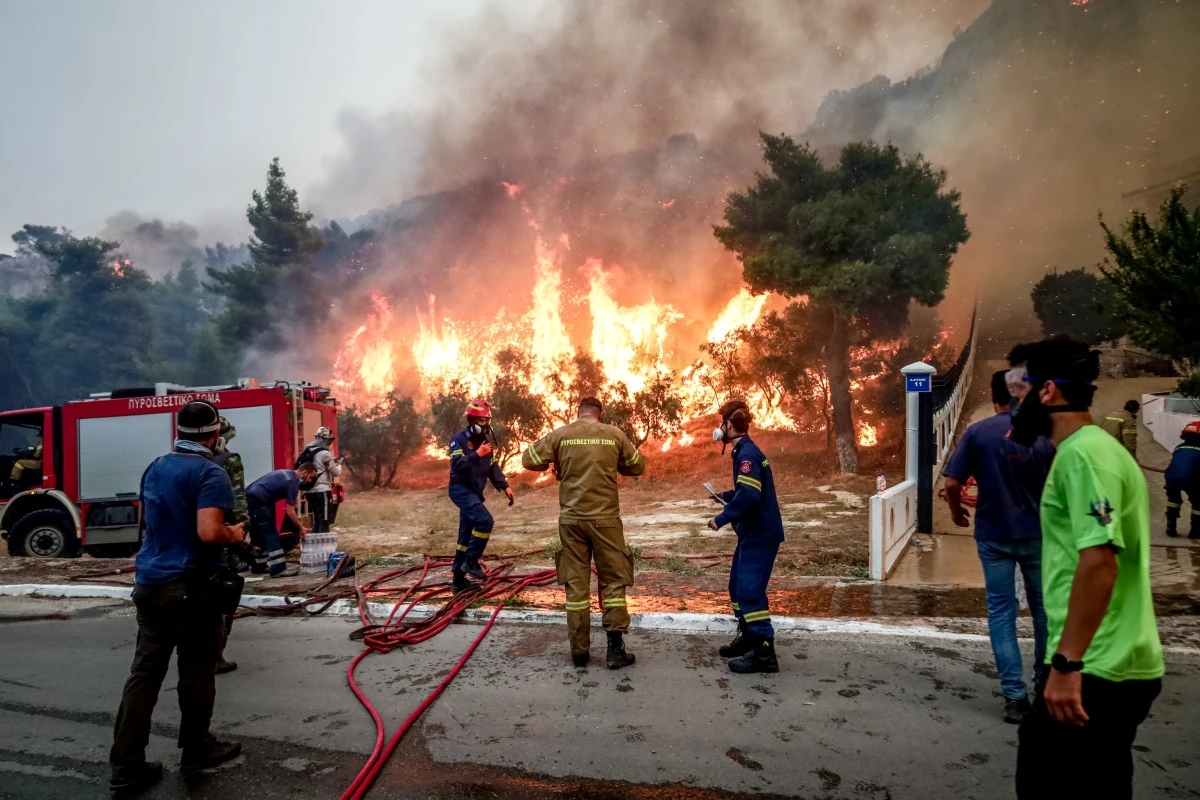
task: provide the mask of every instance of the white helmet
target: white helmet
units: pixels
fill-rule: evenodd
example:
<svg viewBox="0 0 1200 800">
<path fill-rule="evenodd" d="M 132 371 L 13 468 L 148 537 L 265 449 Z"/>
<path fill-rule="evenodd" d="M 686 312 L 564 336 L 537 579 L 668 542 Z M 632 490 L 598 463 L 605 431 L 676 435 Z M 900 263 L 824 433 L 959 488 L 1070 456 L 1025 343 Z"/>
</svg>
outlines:
<svg viewBox="0 0 1200 800">
<path fill-rule="evenodd" d="M 314 434 L 316 438 L 327 439 L 331 440 L 335 438 L 332 431 L 329 427 L 323 426 L 318 428 Z"/>
</svg>

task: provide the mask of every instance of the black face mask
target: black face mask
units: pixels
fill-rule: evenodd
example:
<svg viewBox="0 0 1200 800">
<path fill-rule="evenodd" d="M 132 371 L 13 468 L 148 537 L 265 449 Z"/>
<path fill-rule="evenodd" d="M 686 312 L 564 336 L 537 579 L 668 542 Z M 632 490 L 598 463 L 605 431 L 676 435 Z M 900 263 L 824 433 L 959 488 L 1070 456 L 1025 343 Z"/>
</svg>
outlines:
<svg viewBox="0 0 1200 800">
<path fill-rule="evenodd" d="M 1039 437 L 1050 437 L 1053 430 L 1051 414 L 1089 410 L 1088 406 L 1072 404 L 1061 406 L 1047 407 L 1040 401 L 1040 392 L 1044 383 L 1035 385 L 1032 389 L 1010 414 L 1012 426 L 1011 440 L 1017 444 L 1026 447 L 1032 447 Z"/>
<path fill-rule="evenodd" d="M 1040 402 L 1039 391 L 1031 391 L 1010 411 L 1012 426 L 1011 441 L 1025 447 L 1032 447 L 1039 437 L 1049 437 L 1052 432 L 1051 410 Z"/>
</svg>

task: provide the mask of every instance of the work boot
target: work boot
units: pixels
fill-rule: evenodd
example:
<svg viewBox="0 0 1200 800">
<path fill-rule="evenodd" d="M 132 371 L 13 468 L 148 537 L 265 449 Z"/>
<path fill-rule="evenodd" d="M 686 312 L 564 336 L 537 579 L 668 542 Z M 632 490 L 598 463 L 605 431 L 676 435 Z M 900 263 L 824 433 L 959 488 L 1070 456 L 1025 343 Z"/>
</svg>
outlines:
<svg viewBox="0 0 1200 800">
<path fill-rule="evenodd" d="M 1028 696 L 1025 696 L 1017 700 L 1006 698 L 1004 709 L 1004 722 L 1011 724 L 1020 724 L 1032 709 L 1032 705 Z"/>
<path fill-rule="evenodd" d="M 478 582 L 486 582 L 487 576 L 479 564 L 478 560 L 468 560 L 464 571 L 469 577 Z"/>
<path fill-rule="evenodd" d="M 754 646 L 748 634 L 744 621 L 739 617 L 737 622 L 738 626 L 738 632 L 733 641 L 729 644 L 719 648 L 719 655 L 724 658 L 734 658 L 742 656 L 746 653 Z"/>
<path fill-rule="evenodd" d="M 739 658 L 730 661 L 728 665 L 731 671 L 741 674 L 760 672 L 767 673 L 777 673 L 779 669 L 773 639 L 768 639 L 753 635 L 750 649 Z"/>
<path fill-rule="evenodd" d="M 463 573 L 456 571 L 453 575 L 453 590 L 455 595 L 461 592 L 473 590 L 478 588 L 478 584 L 471 580 Z"/>
<path fill-rule="evenodd" d="M 215 670 L 215 674 L 223 674 L 237 670 L 237 662 L 227 661 L 222 658 L 218 661 Z"/>
<path fill-rule="evenodd" d="M 112 797 L 117 798 L 129 797 L 139 793 L 160 781 L 163 776 L 163 765 L 159 762 L 145 762 L 140 769 L 130 774 L 124 775 L 119 779 L 114 776 L 110 781 L 109 788 Z"/>
<path fill-rule="evenodd" d="M 235 758 L 241 753 L 242 747 L 240 742 L 226 742 L 218 740 L 210 735 L 202 744 L 184 748 L 182 757 L 181 768 L 185 771 L 203 770 L 217 766 Z"/>
<path fill-rule="evenodd" d="M 608 645 L 606 659 L 608 669 L 618 669 L 635 663 L 635 655 L 626 652 L 623 640 L 623 632 L 617 631 L 607 631 Z"/>
<path fill-rule="evenodd" d="M 586 651 L 582 653 L 572 653 L 572 662 L 574 667 L 579 668 L 586 667 L 590 660 L 590 652 Z"/>
</svg>

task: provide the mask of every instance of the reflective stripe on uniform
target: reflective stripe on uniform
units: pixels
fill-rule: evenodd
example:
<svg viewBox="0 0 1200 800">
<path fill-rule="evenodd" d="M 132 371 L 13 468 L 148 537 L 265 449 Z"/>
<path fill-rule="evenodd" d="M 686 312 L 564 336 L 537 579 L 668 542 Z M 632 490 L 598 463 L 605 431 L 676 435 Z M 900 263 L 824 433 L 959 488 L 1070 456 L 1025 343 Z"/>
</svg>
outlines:
<svg viewBox="0 0 1200 800">
<path fill-rule="evenodd" d="M 281 564 L 285 563 L 285 556 L 283 550 L 275 550 L 268 553 L 268 564 L 271 565 Z"/>
<path fill-rule="evenodd" d="M 770 619 L 770 612 L 766 610 L 751 612 L 744 615 L 744 621 L 748 623 L 756 622 Z"/>
<path fill-rule="evenodd" d="M 620 607 L 626 607 L 626 599 L 622 598 L 603 598 L 603 606 L 607 608 Z"/>
<path fill-rule="evenodd" d="M 1126 420 L 1124 418 L 1108 416 L 1104 418 L 1107 421 L 1113 421 L 1119 423 L 1124 424 Z"/>
<path fill-rule="evenodd" d="M 526 449 L 530 457 L 530 461 L 536 465 L 540 465 L 543 463 L 536 451 L 536 446 L 532 446 Z"/>
<path fill-rule="evenodd" d="M 589 600 L 579 601 L 568 601 L 566 604 L 566 611 L 577 611 L 590 609 L 590 598 Z"/>
<path fill-rule="evenodd" d="M 759 491 L 762 491 L 762 482 L 746 475 L 739 475 L 736 480 L 736 482 L 746 485 Z"/>
<path fill-rule="evenodd" d="M 457 544 L 456 546 L 456 550 L 462 552 L 466 552 L 468 548 L 467 547 L 466 545 L 461 544 Z"/>
<path fill-rule="evenodd" d="M 452 459 L 457 456 L 461 456 L 465 454 L 463 450 L 454 450 L 449 454 Z"/>
<path fill-rule="evenodd" d="M 635 452 L 635 454 L 629 458 L 623 461 L 623 466 L 631 466 L 637 463 L 641 458 L 640 452 Z"/>
<path fill-rule="evenodd" d="M 740 612 L 740 605 L 736 602 L 731 603 L 733 610 Z"/>
<path fill-rule="evenodd" d="M 472 530 L 472 535 L 482 539 L 487 539 L 490 537 L 490 533 L 486 533 Z"/>
</svg>

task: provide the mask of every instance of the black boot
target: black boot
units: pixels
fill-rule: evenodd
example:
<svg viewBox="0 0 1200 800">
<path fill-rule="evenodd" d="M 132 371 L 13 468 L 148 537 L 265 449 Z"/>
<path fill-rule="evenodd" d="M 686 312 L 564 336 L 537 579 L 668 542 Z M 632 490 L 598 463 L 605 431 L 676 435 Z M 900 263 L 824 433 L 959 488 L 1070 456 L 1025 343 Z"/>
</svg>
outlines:
<svg viewBox="0 0 1200 800">
<path fill-rule="evenodd" d="M 218 740 L 210 735 L 205 741 L 198 745 L 184 748 L 181 763 L 182 771 L 194 771 L 212 768 L 235 758 L 241 753 L 242 747 L 240 742 L 232 741 L 227 742 Z"/>
<path fill-rule="evenodd" d="M 465 591 L 477 589 L 478 585 L 467 577 L 464 573 L 456 572 L 453 575 L 453 590 L 455 594 Z"/>
<path fill-rule="evenodd" d="M 478 582 L 486 582 L 487 576 L 480 566 L 478 560 L 471 559 L 467 561 L 465 569 L 466 574 L 472 579 Z"/>
<path fill-rule="evenodd" d="M 752 648 L 739 658 L 730 661 L 728 665 L 731 671 L 741 674 L 761 672 L 766 673 L 776 673 L 780 671 L 774 647 L 774 641 L 751 634 L 747 634 L 747 638 L 752 638 Z"/>
<path fill-rule="evenodd" d="M 608 669 L 618 669 L 635 663 L 635 655 L 626 652 L 623 640 L 623 632 L 610 630 L 607 634 L 608 644 L 606 660 Z"/>
<path fill-rule="evenodd" d="M 574 667 L 579 668 L 586 667 L 590 660 L 590 652 L 586 651 L 582 653 L 572 653 L 572 662 Z"/>
<path fill-rule="evenodd" d="M 752 648 L 753 644 L 749 636 L 743 619 L 739 616 L 737 621 L 738 629 L 738 633 L 734 639 L 730 644 L 720 647 L 719 652 L 720 656 L 726 658 L 734 658 L 742 656 Z"/>
<path fill-rule="evenodd" d="M 159 782 L 163 776 L 163 768 L 161 762 L 145 762 L 139 770 L 128 771 L 120 776 L 114 775 L 109 784 L 110 793 L 113 798 L 121 798 L 130 797 L 139 793 Z"/>
</svg>

